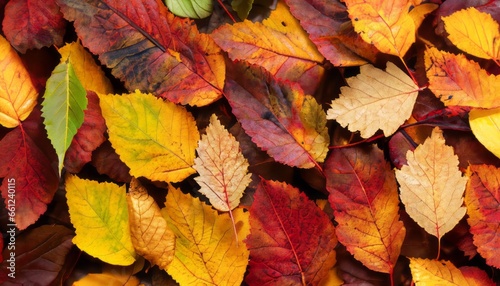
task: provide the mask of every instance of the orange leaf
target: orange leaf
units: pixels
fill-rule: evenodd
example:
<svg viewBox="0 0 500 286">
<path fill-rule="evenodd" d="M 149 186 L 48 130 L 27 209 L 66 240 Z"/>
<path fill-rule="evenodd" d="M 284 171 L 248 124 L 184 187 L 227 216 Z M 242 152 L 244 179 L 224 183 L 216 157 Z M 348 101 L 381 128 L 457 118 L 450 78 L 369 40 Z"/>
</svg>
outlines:
<svg viewBox="0 0 500 286">
<path fill-rule="evenodd" d="M 410 258 L 410 268 L 416 286 L 426 286 L 455 285 L 459 286 L 470 285 L 474 284 L 469 284 L 467 280 L 459 269 L 454 266 L 451 262 L 416 258 Z"/>
<path fill-rule="evenodd" d="M 350 18 L 351 18 L 355 31 L 359 33 L 366 42 L 372 44 L 384 53 L 403 57 L 410 47 L 415 41 L 416 25 L 409 13 L 412 1 L 408 0 L 392 1 L 368 0 L 345 0 Z"/>
<path fill-rule="evenodd" d="M 29 74 L 18 55 L 10 45 L 8 41 L 0 35 L 0 124 L 8 128 L 12 128 L 18 126 L 20 122 L 27 118 L 36 104 L 37 97 L 38 93 L 33 85 Z"/>
<path fill-rule="evenodd" d="M 130 184 L 129 192 L 127 198 L 129 213 L 130 228 L 132 243 L 138 254 L 149 260 L 153 265 L 157 265 L 162 269 L 166 270 L 168 266 L 172 261 L 174 257 L 175 245 L 175 235 L 168 227 L 166 222 L 162 215 L 158 206 L 152 197 L 149 196 L 146 189 L 141 185 L 137 179 L 133 178 Z"/>
<path fill-rule="evenodd" d="M 456 55 L 437 50 L 436 48 L 430 48 L 425 51 L 425 64 L 427 76 L 429 79 L 429 88 L 446 106 L 455 105 L 488 108 L 500 107 L 500 98 L 496 95 L 500 89 L 500 76 L 491 75 L 481 68 L 479 64 L 473 61 L 469 61 L 464 55 Z"/>
<path fill-rule="evenodd" d="M 269 18 L 265 19 L 262 23 L 258 22 L 254 23 L 248 20 L 231 25 L 227 24 L 222 26 L 212 33 L 212 39 L 228 53 L 231 59 L 245 60 L 250 63 L 262 66 L 277 78 L 298 82 L 306 93 L 313 93 L 320 81 L 324 70 L 320 65 L 324 60 L 323 56 L 319 53 L 316 47 L 309 39 L 307 34 L 291 14 L 285 4 L 278 2 L 277 7 L 271 14 Z"/>
<path fill-rule="evenodd" d="M 422 227 L 429 233 L 435 236 L 440 240 L 442 236 L 453 228 L 464 215 L 466 210 L 463 206 L 463 194 L 467 180 L 458 169 L 459 159 L 454 153 L 452 147 L 446 145 L 441 130 L 436 126 L 429 138 L 413 151 L 408 151 L 406 155 L 408 165 L 404 165 L 400 170 L 396 170 L 396 176 L 400 185 L 401 199 L 406 208 L 407 213 Z"/>
<path fill-rule="evenodd" d="M 338 223 L 336 230 L 338 239 L 356 259 L 360 261 L 367 267 L 373 270 L 388 273 L 392 273 L 400 252 L 406 230 L 403 224 L 399 219 L 399 204 L 396 181 L 392 170 L 385 160 L 383 152 L 373 145 L 362 148 L 352 148 L 334 149 L 327 159 L 325 166 L 327 189 L 330 193 L 329 200 L 334 211 L 335 219 Z"/>
<path fill-rule="evenodd" d="M 467 220 L 470 226 L 470 231 L 473 235 L 473 240 L 479 254 L 485 258 L 487 263 L 495 267 L 500 268 L 500 257 L 497 250 L 500 246 L 500 234 L 497 229 L 500 229 L 500 215 L 498 211 L 500 208 L 500 169 L 492 166 L 484 165 L 472 165 L 467 169 L 467 174 L 469 178 L 465 194 L 465 200 L 467 208 L 468 219 Z"/>
</svg>

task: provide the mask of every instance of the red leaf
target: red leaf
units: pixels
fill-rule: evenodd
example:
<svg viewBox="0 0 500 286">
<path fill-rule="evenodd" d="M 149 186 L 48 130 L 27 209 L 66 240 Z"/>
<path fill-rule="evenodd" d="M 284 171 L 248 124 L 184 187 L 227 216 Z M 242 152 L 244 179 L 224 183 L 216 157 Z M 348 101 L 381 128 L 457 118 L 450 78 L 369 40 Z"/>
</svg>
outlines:
<svg viewBox="0 0 500 286">
<path fill-rule="evenodd" d="M 92 157 L 92 163 L 100 174 L 104 174 L 108 176 L 115 181 L 120 182 L 130 182 L 132 178 L 129 173 L 130 169 L 121 161 L 118 155 L 112 147 L 109 141 L 106 141 L 94 151 Z"/>
<path fill-rule="evenodd" d="M 335 219 L 338 223 L 336 231 L 339 240 L 356 259 L 360 261 L 367 267 L 373 270 L 388 273 L 392 273 L 400 252 L 406 231 L 405 227 L 399 219 L 399 201 L 396 181 L 394 173 L 389 164 L 385 162 L 383 152 L 373 145 L 363 147 L 334 149 L 325 163 L 325 170 L 327 182 L 327 189 L 330 193 L 329 200 L 334 211 Z"/>
<path fill-rule="evenodd" d="M 189 19 L 181 19 L 171 14 L 160 0 L 125 1 L 115 0 L 102 1 L 94 0 L 57 0 L 66 19 L 73 21 L 77 33 L 83 44 L 93 53 L 99 55 L 100 61 L 112 69 L 113 75 L 125 82 L 125 86 L 130 90 L 138 89 L 144 92 L 151 92 L 176 103 L 188 104 L 201 106 L 208 104 L 220 97 L 225 75 L 224 62 L 220 49 L 208 35 L 199 33 L 197 29 Z"/>
<path fill-rule="evenodd" d="M 249 271 L 245 281 L 250 285 L 317 285 L 335 263 L 335 255 L 334 248 L 337 243 L 334 232 L 334 228 L 326 214 L 322 211 L 299 190 L 285 183 L 269 181 L 262 179 L 254 196 L 254 202 L 250 210 L 250 219 L 251 233 L 245 241 L 250 252 Z"/>
<path fill-rule="evenodd" d="M 78 130 L 72 141 L 72 142 L 66 153 L 64 165 L 67 170 L 72 173 L 78 173 L 85 164 L 91 161 L 92 157 L 92 152 L 103 143 L 107 139 L 103 136 L 106 129 L 105 121 L 102 116 L 99 104 L 99 99 L 96 93 L 92 91 L 87 91 L 87 95 L 88 103 L 87 108 L 84 112 L 84 121 L 82 125 Z"/>
<path fill-rule="evenodd" d="M 353 66 L 362 65 L 367 60 L 374 62 L 378 51 L 374 46 L 364 42 L 358 34 L 354 31 L 345 6 L 337 1 L 309 0 L 284 0 L 290 8 L 291 13 L 300 21 L 301 25 L 308 33 L 312 42 L 315 43 L 321 53 L 335 66 Z"/>
<path fill-rule="evenodd" d="M 15 49 L 24 54 L 29 49 L 39 49 L 43 47 L 54 45 L 62 45 L 66 24 L 55 0 L 10 0 L 5 8 L 5 17 L 3 21 L 3 31 L 6 37 Z"/>
<path fill-rule="evenodd" d="M 323 110 L 313 97 L 304 94 L 302 90 L 298 85 L 276 80 L 269 72 L 262 68 L 254 65 L 249 66 L 244 62 L 238 62 L 228 65 L 228 77 L 224 93 L 232 108 L 233 113 L 239 121 L 247 134 L 251 137 L 253 142 L 277 161 L 292 166 L 302 168 L 310 168 L 317 166 L 317 162 L 323 162 L 328 151 L 329 137 L 326 125 L 326 116 Z"/>
<path fill-rule="evenodd" d="M 15 279 L 8 278 L 7 283 L 1 285 L 40 285 L 51 285 L 58 276 L 64 265 L 68 253 L 73 245 L 71 240 L 73 236 L 73 232 L 64 226 L 57 225 L 53 226 L 46 225 L 26 231 L 16 237 L 15 250 Z M 3 252 L 4 261 L 1 266 L 1 275 L 5 277 L 10 272 L 8 268 L 10 263 L 8 260 L 12 251 L 6 248 Z"/>
<path fill-rule="evenodd" d="M 476 267 L 466 266 L 458 268 L 469 283 L 469 285 L 477 285 L 488 286 L 492 286 L 496 285 L 488 276 L 488 274 L 484 271 Z"/>
</svg>

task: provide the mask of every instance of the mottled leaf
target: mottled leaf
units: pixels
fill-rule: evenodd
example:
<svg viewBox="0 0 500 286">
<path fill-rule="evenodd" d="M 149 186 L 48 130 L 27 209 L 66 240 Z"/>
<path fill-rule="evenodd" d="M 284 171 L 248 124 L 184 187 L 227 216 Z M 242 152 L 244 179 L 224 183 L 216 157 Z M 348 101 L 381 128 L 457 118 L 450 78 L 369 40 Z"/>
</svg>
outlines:
<svg viewBox="0 0 500 286">
<path fill-rule="evenodd" d="M 5 15 L 2 24 L 4 34 L 11 44 L 20 52 L 24 53 L 29 49 L 40 49 L 40 48 L 54 45 L 58 46 L 62 44 L 66 26 L 66 23 L 55 0 L 11 0 L 5 7 Z"/>
<path fill-rule="evenodd" d="M 255 201 L 250 209 L 250 234 L 246 241 L 247 246 L 250 251 L 250 258 L 248 274 L 245 280 L 249 285 L 318 285 L 320 281 L 328 275 L 328 271 L 332 268 L 336 261 L 334 249 L 337 243 L 333 226 L 327 215 L 302 193 L 297 189 L 285 183 L 262 179 L 254 196 Z"/>
<path fill-rule="evenodd" d="M 412 80 L 409 76 L 392 63 L 388 61 L 386 71 L 378 69 L 371 65 L 367 65 L 361 66 L 360 73 L 356 77 L 352 77 L 347 79 L 348 86 L 341 87 L 341 93 L 340 98 L 333 100 L 331 104 L 331 108 L 327 111 L 327 119 L 334 119 L 352 132 L 360 131 L 362 137 L 367 138 L 375 134 L 378 129 L 382 130 L 386 136 L 392 135 L 410 116 L 417 97 L 419 88 Z"/>
<path fill-rule="evenodd" d="M 31 81 L 29 73 L 25 68 L 19 56 L 11 46 L 7 40 L 0 35 L 0 124 L 8 128 L 17 127 L 21 121 L 27 118 L 36 104 L 38 94 Z"/>
<path fill-rule="evenodd" d="M 73 239 L 73 243 L 88 254 L 108 263 L 116 265 L 131 265 L 135 260 L 136 254 L 132 245 L 127 207 L 125 186 L 121 187 L 113 183 L 102 183 L 78 178 L 77 176 L 72 175 L 68 175 L 65 181 L 67 202 L 69 207 L 69 211 L 71 222 L 76 230 L 76 235 Z"/>
<path fill-rule="evenodd" d="M 137 90 L 133 93 L 120 95 L 100 95 L 102 114 L 106 121 L 110 141 L 123 162 L 131 169 L 130 174 L 136 177 L 143 176 L 152 180 L 175 182 L 181 181 L 196 171 L 191 167 L 194 163 L 196 145 L 199 139 L 199 134 L 193 116 L 184 107 L 178 106 L 171 102 L 156 98 L 150 94 L 143 94 Z"/>
<path fill-rule="evenodd" d="M 248 213 L 244 213 L 242 209 L 237 209 L 233 211 L 234 220 L 238 235 L 238 240 L 234 235 L 229 214 L 225 213 L 219 214 L 209 206 L 188 194 L 184 194 L 178 189 L 170 187 L 162 213 L 176 237 L 176 244 L 175 257 L 167 271 L 180 285 L 198 285 L 207 284 L 224 286 L 229 285 L 239 286 L 243 280 L 243 276 L 247 267 L 249 254 L 244 244 L 239 242 L 249 234 Z"/>
<path fill-rule="evenodd" d="M 253 142 L 277 161 L 292 166 L 303 168 L 311 168 L 323 161 L 328 151 L 329 137 L 326 125 L 326 117 L 322 108 L 312 96 L 305 95 L 298 85 L 279 81 L 274 78 L 265 70 L 256 66 L 249 66 L 243 62 L 230 64 L 228 78 L 224 93 L 232 108 L 233 113 L 239 121 L 247 134 L 251 137 Z"/>
<path fill-rule="evenodd" d="M 128 1 L 110 0 L 106 1 L 92 0 L 57 0 L 66 19 L 73 21 L 77 33 L 83 44 L 93 53 L 98 55 L 101 62 L 112 69 L 113 75 L 122 80 L 128 89 L 154 93 L 173 102 L 200 106 L 208 104 L 219 98 L 224 84 L 225 68 L 223 57 L 219 48 L 208 35 L 199 33 L 197 29 L 189 19 L 181 19 L 171 14 L 160 0 L 138 0 Z"/>
<path fill-rule="evenodd" d="M 223 25 L 211 34 L 217 44 L 228 53 L 232 60 L 243 60 L 263 67 L 277 78 L 298 82 L 306 93 L 314 93 L 321 79 L 324 69 L 319 65 L 325 60 L 315 46 L 309 39 L 307 34 L 292 15 L 284 3 L 278 2 L 276 9 L 272 11 L 270 16 L 261 23 L 247 20 L 239 23 Z"/>
<path fill-rule="evenodd" d="M 152 197 L 148 195 L 147 190 L 141 185 L 137 179 L 133 178 L 131 182 L 127 198 L 131 237 L 132 243 L 137 253 L 150 261 L 153 265 L 157 265 L 162 269 L 166 270 L 174 258 L 175 242 L 175 234 L 167 227 L 167 223 L 160 212 L 160 209 Z"/>
<path fill-rule="evenodd" d="M 497 93 L 500 88 L 500 76 L 489 74 L 477 63 L 473 61 L 469 61 L 464 55 L 456 55 L 435 49 L 437 48 L 430 48 L 425 51 L 425 64 L 427 76 L 429 79 L 429 89 L 446 105 L 457 105 L 487 108 L 500 107 L 500 100 Z"/>
<path fill-rule="evenodd" d="M 463 205 L 463 195 L 467 181 L 458 168 L 458 158 L 454 153 L 452 147 L 445 145 L 445 141 L 441 131 L 437 126 L 432 132 L 431 137 L 413 151 L 408 151 L 406 155 L 408 165 L 404 165 L 400 170 L 396 170 L 396 176 L 400 186 L 401 200 L 405 206 L 407 212 L 410 216 L 415 221 L 430 234 L 441 240 L 442 236 L 452 229 L 462 218 L 467 210 Z"/>
<path fill-rule="evenodd" d="M 335 219 L 338 223 L 336 227 L 336 232 L 338 239 L 356 259 L 362 262 L 367 267 L 378 272 L 392 273 L 399 256 L 406 230 L 399 218 L 399 204 L 396 181 L 392 170 L 384 158 L 383 152 L 373 145 L 357 148 L 334 149 L 325 163 L 325 170 L 329 194 L 329 201 L 334 211 Z"/>
<path fill-rule="evenodd" d="M 487 165 L 471 165 L 467 172 L 469 178 L 465 194 L 465 200 L 468 216 L 467 221 L 470 226 L 470 231 L 473 235 L 473 241 L 480 255 L 485 258 L 488 264 L 495 267 L 500 268 L 500 258 L 497 254 L 497 250 L 500 244 L 500 234 L 497 230 L 500 228 L 498 208 L 500 210 L 500 169 Z"/>
</svg>

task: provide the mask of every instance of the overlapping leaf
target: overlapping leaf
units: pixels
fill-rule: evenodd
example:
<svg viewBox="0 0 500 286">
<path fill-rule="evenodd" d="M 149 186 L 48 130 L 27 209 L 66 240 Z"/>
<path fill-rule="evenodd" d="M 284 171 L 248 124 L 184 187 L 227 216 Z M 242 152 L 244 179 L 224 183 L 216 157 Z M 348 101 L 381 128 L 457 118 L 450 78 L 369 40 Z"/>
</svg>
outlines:
<svg viewBox="0 0 500 286">
<path fill-rule="evenodd" d="M 469 123 L 474 135 L 479 141 L 484 146 L 497 157 L 500 158 L 500 146 L 498 143 L 500 139 L 500 108 L 493 109 L 474 109 L 470 111 L 469 116 Z"/>
<path fill-rule="evenodd" d="M 242 125 L 245 131 L 260 148 L 264 150 L 277 161 L 292 166 L 303 168 L 312 168 L 319 162 L 323 161 L 328 151 L 329 137 L 326 125 L 326 116 L 321 107 L 312 96 L 304 95 L 299 86 L 286 83 L 276 80 L 265 70 L 256 66 L 249 66 L 243 62 L 230 64 L 228 68 L 228 79 L 224 93 L 232 108 L 233 113 Z"/>
<path fill-rule="evenodd" d="M 346 0 L 347 10 L 352 21 L 355 31 L 360 34 L 361 38 L 367 42 L 374 45 L 381 52 L 402 57 L 404 56 L 410 47 L 415 41 L 416 28 L 415 23 L 409 13 L 412 2 L 411 0 L 391 1 L 368 0 L 363 1 L 357 0 Z"/>
<path fill-rule="evenodd" d="M 343 127 L 348 127 L 350 131 L 360 131 L 362 137 L 367 138 L 375 134 L 378 129 L 382 130 L 386 136 L 393 134 L 405 120 L 409 118 L 413 109 L 418 93 L 419 88 L 410 77 L 389 61 L 385 72 L 370 65 L 361 66 L 359 75 L 347 79 L 348 86 L 341 87 L 341 93 L 340 98 L 333 100 L 331 104 L 331 108 L 327 111 L 327 118 L 337 120 Z"/>
<path fill-rule="evenodd" d="M 61 172 L 63 166 L 65 154 L 71 143 L 75 134 L 84 121 L 84 111 L 87 107 L 87 94 L 75 73 L 71 62 L 61 62 L 54 70 L 51 76 L 47 81 L 46 88 L 42 105 L 42 115 L 44 118 L 44 123 L 48 136 L 51 141 L 58 156 L 59 166 L 59 172 Z"/>
<path fill-rule="evenodd" d="M 427 76 L 429 79 L 429 89 L 447 105 L 456 105 L 486 108 L 500 107 L 500 100 L 497 95 L 498 90 L 500 90 L 500 76 L 496 76 L 488 73 L 480 67 L 478 63 L 470 61 L 463 55 L 456 55 L 437 50 L 436 48 L 430 48 L 425 51 L 425 63 Z"/>
<path fill-rule="evenodd" d="M 140 281 L 137 277 L 133 276 L 129 277 L 125 280 L 122 279 L 122 277 L 107 273 L 91 273 L 73 283 L 72 286 L 92 286 L 96 285 L 119 286 L 137 286 L 141 285 Z"/>
<path fill-rule="evenodd" d="M 129 223 L 129 215 L 127 210 L 126 193 L 125 186 L 121 187 L 112 183 L 100 183 L 79 178 L 73 175 L 68 175 L 65 182 L 66 193 L 71 221 L 76 230 L 76 235 L 73 239 L 73 243 L 82 250 L 91 255 L 100 259 L 105 262 L 116 265 L 131 265 L 135 260 L 136 253 L 132 244 Z"/>
<path fill-rule="evenodd" d="M 399 204 L 396 181 L 392 170 L 384 159 L 383 151 L 372 145 L 362 148 L 334 149 L 325 163 L 325 170 L 327 183 L 326 187 L 330 194 L 329 201 L 334 211 L 335 219 L 338 223 L 336 227 L 336 232 L 339 242 L 346 246 L 347 250 L 367 267 L 373 270 L 388 273 L 392 273 L 400 252 L 406 230 L 403 224 L 399 219 Z"/>
<path fill-rule="evenodd" d="M 406 208 L 407 213 L 423 228 L 429 233 L 435 236 L 440 240 L 442 236 L 452 229 L 464 215 L 467 210 L 463 206 L 463 195 L 467 181 L 458 168 L 458 158 L 453 152 L 453 148 L 446 145 L 441 131 L 437 126 L 432 132 L 431 137 L 413 151 L 407 151 L 407 165 L 403 166 L 400 170 L 396 170 L 396 176 L 400 185 L 401 199 Z"/>
<path fill-rule="evenodd" d="M 127 201 L 129 212 L 129 220 L 130 224 L 131 240 L 137 253 L 150 261 L 153 265 L 157 265 L 162 269 L 166 270 L 168 266 L 172 261 L 174 257 L 175 243 L 175 234 L 167 227 L 167 223 L 160 213 L 160 209 L 152 197 L 148 195 L 147 190 L 141 185 L 137 179 L 133 178 L 130 184 L 129 192 L 127 195 Z"/>
<path fill-rule="evenodd" d="M 101 62 L 112 69 L 113 75 L 122 80 L 128 89 L 154 93 L 173 102 L 200 106 L 208 104 L 219 98 L 224 84 L 225 68 L 223 57 L 219 48 L 208 35 L 200 34 L 190 20 L 176 17 L 170 13 L 160 0 L 128 1 L 110 0 L 106 1 L 92 0 L 57 0 L 66 19 L 73 21 L 77 33 L 83 44 L 93 53 L 98 55 Z"/>
<path fill-rule="evenodd" d="M 249 271 L 245 281 L 250 285 L 318 285 L 321 280 L 327 276 L 328 272 L 336 262 L 334 247 L 337 243 L 334 232 L 334 228 L 326 214 L 319 209 L 316 205 L 297 189 L 285 183 L 262 179 L 254 196 L 255 201 L 250 209 L 250 218 L 251 232 L 246 241 L 250 254 Z"/>
<path fill-rule="evenodd" d="M 133 93 L 120 95 L 100 95 L 100 102 L 102 113 L 108 127 L 109 139 L 122 160 L 130 169 L 130 173 L 135 177 L 143 176 L 152 180 L 175 182 L 181 181 L 196 171 L 191 167 L 194 163 L 196 145 L 199 138 L 199 134 L 193 116 L 184 108 L 173 103 L 157 98 L 150 94 L 143 94 L 137 90 Z"/>
<path fill-rule="evenodd" d="M 220 285 L 231 285 L 240 286 L 247 267 L 249 253 L 244 244 L 238 242 L 249 234 L 248 213 L 244 213 L 242 209 L 237 209 L 233 211 L 234 220 L 236 224 L 238 239 L 233 234 L 231 220 L 227 213 L 219 214 L 209 206 L 188 194 L 184 194 L 178 189 L 170 187 L 162 213 L 176 237 L 176 244 L 175 257 L 167 271 L 180 285 L 199 285 L 203 284 Z"/>
<path fill-rule="evenodd" d="M 474 243 L 477 247 L 477 251 L 484 257 L 489 265 L 500 268 L 500 258 L 497 254 L 497 250 L 500 244 L 500 234 L 497 230 L 500 228 L 498 208 L 500 210 L 500 169 L 486 165 L 471 165 L 467 171 L 469 178 L 465 194 L 465 200 L 467 208 L 468 219 L 467 220 L 470 226 L 470 231 L 473 235 Z"/>
<path fill-rule="evenodd" d="M 441 18 L 444 22 L 446 31 L 449 35 L 448 37 L 450 41 L 460 49 L 467 53 L 481 58 L 492 59 L 496 61 L 500 60 L 500 30 L 498 22 L 495 21 L 490 14 L 478 11 L 475 7 L 461 10 L 456 12 L 449 16 Z"/>
<path fill-rule="evenodd" d="M 21 59 L 10 45 L 8 41 L 0 35 L 0 124 L 8 128 L 17 127 L 21 121 L 27 118 L 36 104 L 38 93 L 32 83 L 29 74 L 23 65 Z"/>
<path fill-rule="evenodd" d="M 472 268 L 459 269 L 449 261 L 441 261 L 417 258 L 410 258 L 410 269 L 416 286 L 441 285 L 475 285 L 494 286 L 493 282 L 486 276 L 484 272 L 477 268 Z"/>
<path fill-rule="evenodd" d="M 165 0 L 164 2 L 172 13 L 178 16 L 185 17 L 201 19 L 208 17 L 212 13 L 213 9 L 213 2 L 210 0 Z"/>
<path fill-rule="evenodd" d="M 366 63 L 366 59 L 370 61 L 374 61 L 378 51 L 374 46 L 367 43 L 355 32 L 347 16 L 346 7 L 338 1 L 306 0 L 284 0 L 290 8 L 291 13 L 299 20 L 301 25 L 308 33 L 312 42 L 317 46 L 319 51 L 335 66 L 356 66 Z"/>
<path fill-rule="evenodd" d="M 313 93 L 318 85 L 324 70 L 320 65 L 325 60 L 309 39 L 307 34 L 292 15 L 284 3 L 278 2 L 276 9 L 272 11 L 270 16 L 261 23 L 247 20 L 232 25 L 226 24 L 214 31 L 211 35 L 215 42 L 225 50 L 233 60 L 245 60 L 250 63 L 262 66 L 277 78 L 298 82 L 306 93 Z"/>
<path fill-rule="evenodd" d="M 210 124 L 206 129 L 206 133 L 199 142 L 197 150 L 198 157 L 195 160 L 194 168 L 201 176 L 194 178 L 202 188 L 198 191 L 208 197 L 212 206 L 221 211 L 230 211 L 239 205 L 242 196 L 245 189 L 251 181 L 251 174 L 248 174 L 248 162 L 241 153 L 238 141 L 221 125 L 216 115 L 212 115 L 210 119 Z"/>
<path fill-rule="evenodd" d="M 39 49 L 43 47 L 54 45 L 58 46 L 62 44 L 65 31 L 66 24 L 55 0 L 11 0 L 5 7 L 5 16 L 2 23 L 4 33 L 6 37 L 17 50 L 24 54 L 29 49 Z"/>
</svg>

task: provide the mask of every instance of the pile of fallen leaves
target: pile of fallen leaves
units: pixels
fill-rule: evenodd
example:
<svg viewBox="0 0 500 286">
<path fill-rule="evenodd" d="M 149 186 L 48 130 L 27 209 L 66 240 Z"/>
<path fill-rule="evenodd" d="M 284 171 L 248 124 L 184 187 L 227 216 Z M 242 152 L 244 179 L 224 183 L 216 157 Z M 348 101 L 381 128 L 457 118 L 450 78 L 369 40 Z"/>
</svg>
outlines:
<svg viewBox="0 0 500 286">
<path fill-rule="evenodd" d="M 0 0 L 0 151 L 0 173 L 3 204 L 0 225 L 3 237 L 3 259 L 0 282 L 11 285 L 231 285 L 496 285 L 500 263 L 500 168 L 500 1 L 336 0 L 233 1 L 157 0 Z"/>
</svg>

